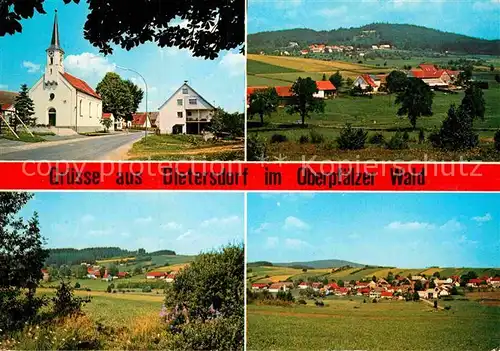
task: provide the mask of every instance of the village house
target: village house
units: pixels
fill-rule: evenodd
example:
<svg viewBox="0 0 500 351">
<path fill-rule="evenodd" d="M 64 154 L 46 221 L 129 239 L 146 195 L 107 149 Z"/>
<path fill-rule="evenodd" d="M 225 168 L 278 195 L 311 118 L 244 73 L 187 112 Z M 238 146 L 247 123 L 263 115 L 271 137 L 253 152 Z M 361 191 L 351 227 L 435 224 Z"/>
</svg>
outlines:
<svg viewBox="0 0 500 351">
<path fill-rule="evenodd" d="M 357 86 L 363 89 L 364 90 L 370 89 L 375 93 L 378 91 L 382 83 L 380 76 L 373 75 L 367 74 L 362 74 L 355 79 L 352 86 L 354 87 Z"/>
<path fill-rule="evenodd" d="M 87 271 L 87 278 L 92 279 L 97 279 L 101 277 L 101 275 L 99 269 L 94 269 L 93 267 L 89 267 Z"/>
<path fill-rule="evenodd" d="M 156 123 L 158 130 L 164 134 L 200 134 L 207 129 L 210 124 L 213 115 L 215 111 L 215 107 L 199 94 L 185 81 L 159 109 L 159 114 Z"/>
<path fill-rule="evenodd" d="M 350 290 L 349 288 L 343 287 L 339 287 L 339 288 L 335 290 L 335 295 L 338 296 L 344 296 L 348 294 Z"/>
<path fill-rule="evenodd" d="M 268 286 L 268 284 L 264 283 L 253 283 L 251 287 L 253 291 L 254 290 L 267 290 Z"/>
<path fill-rule="evenodd" d="M 324 44 L 310 44 L 309 47 L 310 51 L 314 53 L 324 53 L 326 45 Z"/>
<path fill-rule="evenodd" d="M 175 273 L 170 273 L 165 276 L 165 281 L 168 283 L 174 282 L 176 276 Z"/>
<path fill-rule="evenodd" d="M 146 112 L 137 112 L 133 114 L 132 115 L 132 119 L 133 118 L 131 122 L 133 128 L 139 128 L 143 129 L 152 127 L 151 126 L 151 122 L 149 118 L 148 119 L 149 112 L 147 115 Z"/>
<path fill-rule="evenodd" d="M 166 272 L 153 272 L 155 271 L 146 273 L 146 279 L 165 279 L 165 278 L 167 274 Z"/>
<path fill-rule="evenodd" d="M 301 55 L 306 55 L 310 52 L 309 51 L 305 49 L 300 51 Z"/>
<path fill-rule="evenodd" d="M 413 69 L 408 72 L 408 76 L 418 78 L 424 82 L 431 87 L 448 88 L 452 87 L 460 72 L 446 69 L 440 69 L 432 64 L 420 64 L 417 69 Z"/>
<path fill-rule="evenodd" d="M 42 269 L 41 271 L 43 275 L 43 280 L 47 282 L 50 281 L 50 277 L 49 273 L 47 269 Z"/>
<path fill-rule="evenodd" d="M 10 118 L 14 117 L 15 110 L 14 106 L 15 100 L 19 93 L 14 92 L 4 91 L 0 91 L 0 125 L 5 123 L 9 123 Z"/>
<path fill-rule="evenodd" d="M 285 292 L 293 288 L 293 283 L 285 282 L 277 282 L 279 283 L 274 283 L 270 285 L 268 291 L 274 293 L 276 293 L 280 291 L 284 291 Z"/>
<path fill-rule="evenodd" d="M 323 286 L 323 284 L 318 282 L 313 282 L 311 286 L 314 291 L 319 291 Z"/>
<path fill-rule="evenodd" d="M 310 283 L 306 282 L 301 282 L 298 286 L 299 289 L 306 289 L 310 287 L 311 285 Z"/>
<path fill-rule="evenodd" d="M 392 299 L 393 295 L 393 292 L 386 291 L 382 291 L 381 294 L 381 298 L 390 299 Z"/>
<path fill-rule="evenodd" d="M 317 93 L 313 94 L 314 97 L 319 98 L 326 99 L 330 97 L 335 96 L 337 90 L 335 86 L 328 80 L 324 81 L 316 81 L 316 84 L 318 91 Z"/>
<path fill-rule="evenodd" d="M 469 279 L 469 280 L 466 285 L 468 287 L 474 287 L 474 288 L 479 286 L 480 285 L 485 281 L 483 280 L 478 278 L 476 279 Z"/>
<path fill-rule="evenodd" d="M 29 89 L 29 95 L 34 103 L 34 116 L 37 124 L 60 128 L 70 128 L 79 132 L 97 131 L 104 129 L 100 122 L 102 117 L 102 99 L 89 84 L 65 71 L 64 64 L 64 51 L 61 46 L 58 26 L 57 11 L 53 23 L 51 42 L 46 51 L 46 63 L 44 75 Z"/>
</svg>

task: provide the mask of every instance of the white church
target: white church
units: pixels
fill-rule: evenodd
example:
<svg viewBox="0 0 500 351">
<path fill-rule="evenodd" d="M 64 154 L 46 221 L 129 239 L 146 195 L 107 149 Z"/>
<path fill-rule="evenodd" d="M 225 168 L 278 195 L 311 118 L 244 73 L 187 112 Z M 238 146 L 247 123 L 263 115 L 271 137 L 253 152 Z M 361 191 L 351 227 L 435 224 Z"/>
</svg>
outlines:
<svg viewBox="0 0 500 351">
<path fill-rule="evenodd" d="M 78 132 L 90 132 L 104 129 L 101 123 L 102 113 L 102 100 L 95 90 L 84 81 L 64 71 L 64 51 L 60 44 L 57 16 L 57 11 L 54 20 L 51 43 L 46 51 L 47 57 L 47 61 L 44 74 L 29 91 L 29 96 L 34 101 L 36 123 L 53 127 L 62 128 L 70 128 Z"/>
</svg>

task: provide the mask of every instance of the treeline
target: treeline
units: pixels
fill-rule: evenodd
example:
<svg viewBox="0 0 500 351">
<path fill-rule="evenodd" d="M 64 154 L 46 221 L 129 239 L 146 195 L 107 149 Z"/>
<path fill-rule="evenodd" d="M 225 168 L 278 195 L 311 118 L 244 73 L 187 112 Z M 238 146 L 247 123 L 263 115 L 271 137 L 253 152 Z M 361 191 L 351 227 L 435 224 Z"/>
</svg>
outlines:
<svg viewBox="0 0 500 351">
<path fill-rule="evenodd" d="M 297 42 L 301 48 L 313 43 L 318 43 L 350 45 L 361 48 L 383 43 L 388 44 L 402 50 L 430 50 L 440 52 L 452 52 L 468 54 L 500 55 L 500 40 L 486 40 L 453 33 L 445 32 L 421 26 L 402 24 L 374 23 L 356 28 L 341 28 L 329 31 L 317 31 L 309 29 L 295 29 L 256 33 L 248 35 L 248 47 L 250 52 L 268 51 L 287 47 L 290 42 Z"/>
<path fill-rule="evenodd" d="M 156 251 L 149 253 L 150 256 L 169 255 L 176 255 L 176 252 L 172 250 L 160 250 Z"/>
<path fill-rule="evenodd" d="M 251 267 L 268 266 L 273 266 L 273 263 L 272 263 L 268 261 L 257 261 L 255 262 L 247 263 L 247 267 Z"/>
<path fill-rule="evenodd" d="M 166 255 L 176 255 L 175 251 L 169 250 L 159 250 L 154 252 L 148 253 L 142 248 L 135 251 L 128 250 L 117 247 L 93 247 L 84 249 L 66 248 L 49 249 L 49 255 L 45 262 L 45 265 L 50 266 L 73 265 L 77 265 L 83 262 L 88 263 L 94 263 L 98 260 L 117 258 L 118 262 L 120 257 L 124 258 L 132 256 L 136 256 L 134 261 L 139 262 L 151 260 L 151 256 Z"/>
</svg>

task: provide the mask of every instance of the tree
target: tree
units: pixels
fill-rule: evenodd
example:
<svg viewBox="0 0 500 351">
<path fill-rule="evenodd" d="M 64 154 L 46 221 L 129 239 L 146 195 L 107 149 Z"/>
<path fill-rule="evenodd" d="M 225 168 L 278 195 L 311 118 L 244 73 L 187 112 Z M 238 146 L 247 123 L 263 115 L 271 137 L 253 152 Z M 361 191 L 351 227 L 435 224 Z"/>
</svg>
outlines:
<svg viewBox="0 0 500 351">
<path fill-rule="evenodd" d="M 135 275 L 139 275 L 142 274 L 142 268 L 140 266 L 136 266 L 133 271 L 134 276 Z"/>
<path fill-rule="evenodd" d="M 405 73 L 401 71 L 393 70 L 387 77 L 386 79 L 387 83 L 387 88 L 390 93 L 398 93 L 404 91 L 408 82 L 408 78 L 406 74 Z"/>
<path fill-rule="evenodd" d="M 344 84 L 348 87 L 351 87 L 353 83 L 353 82 L 352 78 L 348 77 L 345 81 L 346 84 Z"/>
<path fill-rule="evenodd" d="M 139 106 L 144 96 L 144 91 L 138 86 L 131 81 L 129 80 L 125 80 L 124 82 L 125 84 L 128 88 L 132 96 L 133 101 L 132 106 L 132 113 L 138 112 Z"/>
<path fill-rule="evenodd" d="M 113 52 L 112 45 L 118 45 L 127 50 L 131 49 L 147 42 L 154 42 L 161 47 L 176 47 L 189 49 L 194 56 L 215 59 L 220 51 L 233 49 L 243 44 L 245 40 L 245 2 L 240 0 L 214 0 L 208 2 L 204 0 L 181 1 L 169 2 L 167 6 L 163 0 L 139 0 L 131 2 L 124 2 L 120 0 L 111 0 L 104 2 L 97 0 L 86 0 L 89 5 L 89 12 L 84 28 L 84 38 L 106 55 Z M 35 11 L 41 14 L 46 13 L 43 7 L 45 0 L 5 0 L 0 5 L 0 37 L 9 34 L 13 35 L 22 31 L 21 20 L 33 17 Z M 72 2 L 79 3 L 81 0 L 63 0 L 65 4 Z"/>
<path fill-rule="evenodd" d="M 106 132 L 109 131 L 109 130 L 113 124 L 111 118 L 102 118 L 100 121 L 100 122 L 103 126 L 104 127 Z"/>
<path fill-rule="evenodd" d="M 70 277 L 71 275 L 71 270 L 69 266 L 64 264 L 65 265 L 61 265 L 59 269 L 59 276 L 62 278 Z"/>
<path fill-rule="evenodd" d="M 107 269 L 103 266 L 102 265 L 99 269 L 100 277 L 103 278 L 105 274 L 106 270 Z"/>
<path fill-rule="evenodd" d="M 337 283 L 339 287 L 344 287 L 345 284 L 343 280 L 338 280 L 338 282 Z"/>
<path fill-rule="evenodd" d="M 372 281 L 375 282 L 377 282 L 377 278 L 374 274 L 372 277 Z"/>
<path fill-rule="evenodd" d="M 469 85 L 472 78 L 473 66 L 471 63 L 467 63 L 461 66 L 462 71 L 458 74 L 458 75 L 456 84 L 460 86 L 465 86 Z"/>
<path fill-rule="evenodd" d="M 115 265 L 117 264 L 111 264 L 108 268 L 108 274 L 110 274 L 112 276 L 117 276 L 119 272 L 119 270 L 117 266 Z"/>
<path fill-rule="evenodd" d="M 239 112 L 231 113 L 226 112 L 221 107 L 215 110 L 210 126 L 210 131 L 217 136 L 223 135 L 225 133 L 229 134 L 232 138 L 244 136 L 244 114 Z"/>
<path fill-rule="evenodd" d="M 107 112 L 112 113 L 117 120 L 122 119 L 129 120 L 133 112 L 134 104 L 134 98 L 128 84 L 117 74 L 113 72 L 108 72 L 102 80 L 102 81 L 98 83 L 96 90 L 100 95 L 102 99 L 102 109 Z"/>
<path fill-rule="evenodd" d="M 34 103 L 32 99 L 28 96 L 29 90 L 26 84 L 22 84 L 19 94 L 15 97 L 14 107 L 16 111 L 16 115 L 27 125 L 34 125 L 36 121 L 30 117 L 34 114 Z M 11 118 L 10 122 L 15 132 L 17 131 L 17 127 L 19 123 L 19 120 L 15 116 Z"/>
<path fill-rule="evenodd" d="M 343 78 L 339 71 L 337 69 L 337 72 L 330 76 L 329 81 L 335 86 L 338 91 L 343 84 Z"/>
<path fill-rule="evenodd" d="M 81 278 L 85 278 L 87 275 L 87 267 L 83 265 L 79 265 L 74 267 L 76 268 L 73 270 L 73 275 L 74 273 L 75 277 L 81 279 Z"/>
<path fill-rule="evenodd" d="M 500 83 L 500 74 L 496 73 L 498 74 L 495 74 L 495 81 L 498 83 Z"/>
<path fill-rule="evenodd" d="M 250 95 L 249 100 L 249 104 L 248 115 L 252 116 L 257 113 L 260 116 L 261 124 L 264 125 L 264 116 L 270 116 L 272 112 L 276 111 L 278 104 L 279 96 L 274 88 L 268 88 L 266 89 L 260 89 L 256 90 Z"/>
<path fill-rule="evenodd" d="M 469 84 L 465 90 L 465 94 L 463 100 L 462 98 L 461 106 L 468 114 L 473 119 L 477 117 L 484 121 L 485 109 L 485 102 L 482 89 L 476 84 Z"/>
<path fill-rule="evenodd" d="M 414 288 L 415 292 L 423 290 L 423 286 L 421 281 L 419 280 L 417 280 L 414 285 Z"/>
<path fill-rule="evenodd" d="M 495 69 L 494 65 L 492 64 L 491 63 L 489 67 L 491 72 L 493 72 Z"/>
<path fill-rule="evenodd" d="M 440 273 L 441 272 L 437 271 L 433 273 L 433 277 L 435 277 L 439 279 L 440 277 Z"/>
<path fill-rule="evenodd" d="M 327 79 L 326 78 L 326 74 L 324 73 L 323 72 L 322 81 L 326 81 Z"/>
<path fill-rule="evenodd" d="M 304 78 L 299 77 L 293 84 L 291 89 L 293 98 L 288 108 L 288 113 L 290 114 L 299 113 L 302 121 L 302 125 L 305 125 L 305 118 L 309 116 L 310 113 L 315 112 L 324 113 L 325 103 L 323 99 L 314 98 L 313 94 L 317 93 L 317 89 L 316 82 L 311 79 L 310 77 Z"/>
<path fill-rule="evenodd" d="M 35 317 L 40 307 L 45 304 L 44 299 L 35 295 L 39 282 L 42 278 L 41 270 L 48 255 L 48 251 L 43 248 L 44 240 L 40 232 L 37 212 L 26 222 L 19 214 L 21 210 L 33 196 L 27 193 L 5 192 L 0 192 L 0 312 L 0 328 L 4 331 L 22 328 L 26 322 Z"/>
<path fill-rule="evenodd" d="M 141 256 L 146 254 L 146 250 L 143 248 L 139 248 L 137 251 L 137 255 Z"/>
<path fill-rule="evenodd" d="M 473 129 L 473 119 L 468 111 L 461 107 L 456 108 L 455 105 L 450 105 L 447 116 L 443 122 L 441 127 L 438 132 L 430 135 L 429 138 L 435 148 L 436 147 L 447 150 L 457 150 L 470 149 L 478 145 L 478 136 Z"/>
<path fill-rule="evenodd" d="M 405 90 L 399 93 L 396 98 L 396 104 L 402 104 L 397 113 L 398 116 L 402 116 L 407 115 L 413 128 L 415 130 L 417 118 L 424 116 L 432 116 L 432 106 L 434 94 L 428 85 L 418 78 L 408 78 L 408 83 Z"/>
</svg>

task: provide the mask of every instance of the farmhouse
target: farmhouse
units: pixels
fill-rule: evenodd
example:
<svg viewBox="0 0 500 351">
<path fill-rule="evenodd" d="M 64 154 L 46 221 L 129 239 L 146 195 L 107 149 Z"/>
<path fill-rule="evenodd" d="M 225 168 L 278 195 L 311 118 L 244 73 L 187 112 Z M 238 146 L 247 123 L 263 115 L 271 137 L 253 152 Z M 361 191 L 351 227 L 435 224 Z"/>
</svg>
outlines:
<svg viewBox="0 0 500 351">
<path fill-rule="evenodd" d="M 461 71 L 456 71 L 444 69 L 440 69 L 432 64 L 420 64 L 417 69 L 413 69 L 408 72 L 408 76 L 411 77 L 419 78 L 428 85 L 432 87 L 437 87 L 448 88 L 452 86 Z"/>
<path fill-rule="evenodd" d="M 363 89 L 364 90 L 370 89 L 374 92 L 377 92 L 380 87 L 382 82 L 380 76 L 373 75 L 367 74 L 362 74 L 355 79 L 352 86 L 357 86 Z"/>
<path fill-rule="evenodd" d="M 87 271 L 87 278 L 92 279 L 96 279 L 101 277 L 101 275 L 99 269 L 94 269 L 93 267 L 89 267 Z"/>
<path fill-rule="evenodd" d="M 312 284 L 305 282 L 303 282 L 299 284 L 298 287 L 300 289 L 306 289 L 310 287 L 311 285 Z"/>
<path fill-rule="evenodd" d="M 157 127 L 161 133 L 168 134 L 201 134 L 209 125 L 216 108 L 211 104 L 184 81 L 184 82 L 159 109 L 159 114 L 156 123 Z"/>
<path fill-rule="evenodd" d="M 268 284 L 262 283 L 253 283 L 252 286 L 252 290 L 267 290 L 268 286 Z"/>
<path fill-rule="evenodd" d="M 150 120 L 145 112 L 137 112 L 132 115 L 132 127 L 137 128 L 150 128 L 151 124 Z"/>
<path fill-rule="evenodd" d="M 48 125 L 52 127 L 65 128 L 70 128 L 79 131 L 97 131 L 103 128 L 100 122 L 102 117 L 102 101 L 100 96 L 84 81 L 66 72 L 64 68 L 64 51 L 61 47 L 58 26 L 57 13 L 56 11 L 52 32 L 52 36 L 50 44 L 46 51 L 46 57 L 47 61 L 44 74 L 33 86 L 29 91 L 29 95 L 34 103 L 34 116 L 37 124 Z"/>
<path fill-rule="evenodd" d="M 14 103 L 18 93 L 14 92 L 4 91 L 0 91 L 0 126 L 2 123 L 2 118 L 6 120 L 8 122 L 15 112 Z"/>
<path fill-rule="evenodd" d="M 337 88 L 328 80 L 325 81 L 316 81 L 316 85 L 318 90 L 318 92 L 312 95 L 317 98 L 321 98 L 325 99 L 332 96 L 335 96 Z"/>
<path fill-rule="evenodd" d="M 167 274 L 166 272 L 150 272 L 146 273 L 146 279 L 164 279 Z"/>
<path fill-rule="evenodd" d="M 171 274 L 167 274 L 165 277 L 165 281 L 169 283 L 173 282 L 175 279 L 176 275 L 173 273 L 169 273 Z"/>
<path fill-rule="evenodd" d="M 289 290 L 293 287 L 293 283 L 279 282 L 280 283 L 275 283 L 271 284 L 268 290 L 270 291 L 268 292 L 272 292 L 276 293 L 280 291 L 285 291 L 285 292 Z"/>
</svg>

